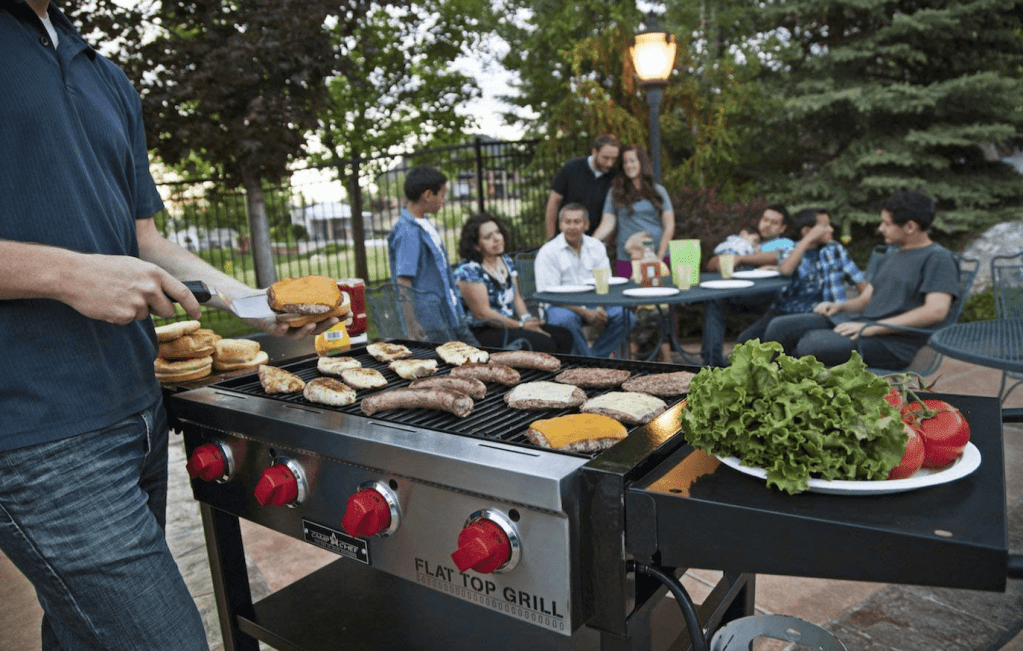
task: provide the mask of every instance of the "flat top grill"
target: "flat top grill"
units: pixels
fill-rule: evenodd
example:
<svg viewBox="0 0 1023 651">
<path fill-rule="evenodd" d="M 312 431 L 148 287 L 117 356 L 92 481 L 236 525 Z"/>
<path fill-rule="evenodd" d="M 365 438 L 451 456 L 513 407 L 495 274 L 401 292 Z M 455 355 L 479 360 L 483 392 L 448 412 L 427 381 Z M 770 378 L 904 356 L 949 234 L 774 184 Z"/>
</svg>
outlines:
<svg viewBox="0 0 1023 651">
<path fill-rule="evenodd" d="M 411 381 L 401 378 L 389 368 L 387 363 L 377 362 L 362 345 L 344 355 L 361 361 L 363 368 L 378 369 L 388 380 L 388 386 L 377 389 L 357 390 L 357 402 L 340 408 L 307 401 L 301 392 L 288 394 L 266 394 L 255 373 L 224 380 L 208 385 L 213 388 L 336 412 L 454 434 L 488 439 L 535 449 L 524 434 L 530 423 L 540 419 L 575 413 L 577 408 L 553 409 L 532 411 L 512 409 L 503 400 L 512 387 L 487 382 L 487 394 L 483 399 L 475 401 L 474 411 L 463 419 L 444 411 L 422 409 L 391 410 L 367 416 L 361 410 L 361 399 L 375 393 L 408 386 Z M 633 376 L 695 369 L 657 363 L 556 355 L 562 362 L 562 368 L 553 372 L 518 368 L 522 382 L 551 381 L 559 372 L 572 368 L 609 368 L 630 370 Z M 433 344 L 410 341 L 395 341 L 408 346 L 415 359 L 438 359 L 437 377 L 449 374 L 453 366 L 445 363 L 437 357 Z M 322 375 L 317 369 L 317 356 L 278 365 L 308 382 Z M 585 389 L 588 398 L 620 389 Z M 562 453 L 592 459 L 597 453 Z M 683 396 L 665 400 L 669 407 L 682 400 Z M 630 433 L 642 426 L 633 426 Z"/>
</svg>

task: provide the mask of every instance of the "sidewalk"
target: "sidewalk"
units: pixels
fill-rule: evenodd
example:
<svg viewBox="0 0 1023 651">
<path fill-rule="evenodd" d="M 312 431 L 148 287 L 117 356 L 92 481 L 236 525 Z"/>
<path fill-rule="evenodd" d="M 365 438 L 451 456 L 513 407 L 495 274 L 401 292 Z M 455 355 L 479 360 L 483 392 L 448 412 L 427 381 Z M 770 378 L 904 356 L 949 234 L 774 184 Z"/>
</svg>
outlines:
<svg viewBox="0 0 1023 651">
<path fill-rule="evenodd" d="M 792 615 L 823 626 L 837 635 L 850 651 L 879 651 L 886 648 L 904 651 L 1023 651 L 1023 581 L 1010 581 L 1007 593 L 998 593 L 760 575 L 756 578 L 756 612 Z M 212 651 L 222 648 L 197 503 L 191 499 L 181 438 L 175 435 L 172 439 L 167 540 L 207 624 L 208 637 Z M 242 525 L 254 598 L 259 599 L 334 560 L 337 556 L 243 520 Z M 40 610 L 31 587 L 4 556 L 0 555 L 0 585 L 4 591 L 0 606 L 0 651 L 38 651 Z M 1023 552 L 1023 426 L 1015 425 L 1004 428 L 1010 551 Z M 999 390 L 1000 373 L 946 358 L 938 374 L 937 392 L 992 396 Z M 719 574 L 694 569 L 683 578 L 688 591 L 698 603 L 708 592 Z M 1008 406 L 1023 407 L 1023 387 L 1014 392 Z M 790 648 L 779 642 L 754 647 L 759 650 Z"/>
</svg>

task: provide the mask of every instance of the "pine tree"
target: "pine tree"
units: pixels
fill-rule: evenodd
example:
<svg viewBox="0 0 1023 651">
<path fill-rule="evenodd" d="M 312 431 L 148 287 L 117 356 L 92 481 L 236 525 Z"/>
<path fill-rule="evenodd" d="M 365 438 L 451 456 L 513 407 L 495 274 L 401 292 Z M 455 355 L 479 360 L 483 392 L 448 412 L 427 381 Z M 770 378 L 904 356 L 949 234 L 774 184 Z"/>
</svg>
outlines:
<svg viewBox="0 0 1023 651">
<path fill-rule="evenodd" d="M 769 75 L 783 108 L 764 134 L 765 169 L 769 170 L 778 198 L 786 198 L 792 206 L 823 205 L 842 221 L 876 222 L 879 202 L 902 189 L 924 189 L 938 200 L 939 214 L 935 226 L 944 231 L 976 230 L 984 225 L 1019 218 L 1023 180 L 1009 165 L 985 157 L 984 146 L 1021 143 L 1023 120 L 1023 30 L 1023 6 L 1011 0 L 785 0 L 768 4 L 761 16 L 781 46 L 780 55 L 768 62 Z"/>
</svg>

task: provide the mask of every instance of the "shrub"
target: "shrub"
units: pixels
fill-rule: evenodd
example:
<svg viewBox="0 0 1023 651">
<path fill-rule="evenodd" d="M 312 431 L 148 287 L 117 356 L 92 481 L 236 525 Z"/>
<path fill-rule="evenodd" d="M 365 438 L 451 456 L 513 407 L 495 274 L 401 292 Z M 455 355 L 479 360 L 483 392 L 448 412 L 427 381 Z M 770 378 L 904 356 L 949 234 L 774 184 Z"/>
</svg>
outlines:
<svg viewBox="0 0 1023 651">
<path fill-rule="evenodd" d="M 701 267 L 705 266 L 706 262 L 713 254 L 713 249 L 729 235 L 738 233 L 741 228 L 755 228 L 768 202 L 763 196 L 758 196 L 748 203 L 724 204 L 718 200 L 717 193 L 720 183 L 713 186 L 699 188 L 685 187 L 671 197 L 676 223 L 674 239 L 699 239 L 701 244 Z"/>
</svg>

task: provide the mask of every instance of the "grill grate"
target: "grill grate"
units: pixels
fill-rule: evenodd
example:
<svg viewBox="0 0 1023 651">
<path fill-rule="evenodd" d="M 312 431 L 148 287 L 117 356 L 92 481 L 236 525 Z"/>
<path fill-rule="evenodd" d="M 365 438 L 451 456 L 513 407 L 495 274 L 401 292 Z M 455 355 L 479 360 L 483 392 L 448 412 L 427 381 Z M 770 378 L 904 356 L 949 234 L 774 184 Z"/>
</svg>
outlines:
<svg viewBox="0 0 1023 651">
<path fill-rule="evenodd" d="M 410 381 L 399 377 L 385 363 L 379 362 L 367 353 L 364 346 L 353 349 L 345 355 L 360 360 L 363 367 L 379 370 L 390 382 L 384 388 L 357 391 L 356 403 L 342 407 L 334 407 L 308 401 L 300 394 L 266 394 L 255 373 L 210 384 L 212 388 L 348 414 L 448 433 L 492 440 L 533 448 L 524 433 L 530 423 L 541 418 L 549 418 L 576 412 L 575 408 L 530 411 L 510 409 L 503 399 L 512 388 L 489 382 L 486 397 L 476 401 L 472 414 L 461 418 L 440 410 L 391 410 L 367 416 L 361 412 L 360 404 L 362 399 L 377 392 L 409 386 Z M 561 371 L 576 367 L 629 369 L 635 377 L 648 374 L 698 369 L 655 363 L 557 355 L 563 365 L 558 371 L 550 372 L 520 368 L 521 382 L 550 381 Z M 436 358 L 439 364 L 436 376 L 447 375 L 453 367 L 443 362 L 435 355 L 433 346 L 422 342 L 396 341 L 405 345 L 413 351 L 413 358 L 424 359 Z M 307 381 L 321 376 L 316 367 L 317 357 L 312 357 L 279 366 Z M 612 390 L 604 389 L 590 389 L 586 391 L 588 399 Z M 564 453 L 592 458 L 595 454 Z"/>
</svg>

